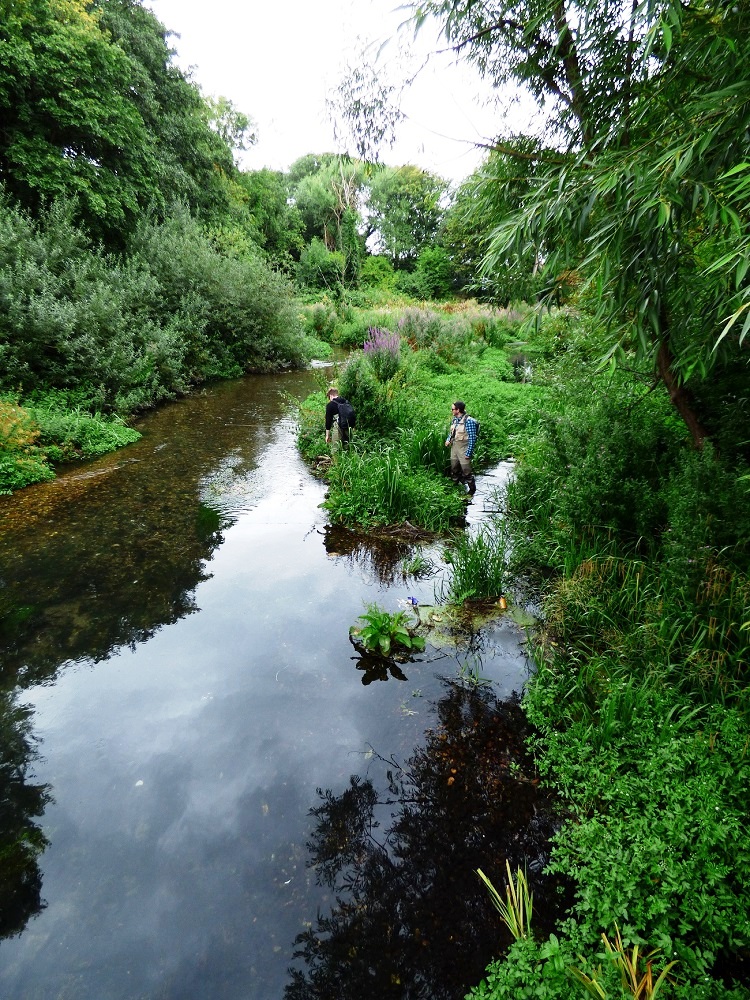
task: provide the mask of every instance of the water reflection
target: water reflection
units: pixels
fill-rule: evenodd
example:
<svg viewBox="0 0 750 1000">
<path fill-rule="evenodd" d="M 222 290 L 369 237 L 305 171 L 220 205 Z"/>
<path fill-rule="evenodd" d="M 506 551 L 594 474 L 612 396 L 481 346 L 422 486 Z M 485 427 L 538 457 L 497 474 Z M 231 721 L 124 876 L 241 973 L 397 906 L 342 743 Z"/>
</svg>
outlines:
<svg viewBox="0 0 750 1000">
<path fill-rule="evenodd" d="M 252 507 L 262 490 L 253 473 L 286 408 L 277 378 L 255 378 L 251 396 L 245 380 L 212 387 L 211 391 L 162 409 L 143 423 L 144 438 L 126 450 L 62 473 L 56 481 L 31 487 L 11 497 L 0 497 L 0 662 L 5 679 L 26 686 L 50 679 L 61 664 L 86 658 L 96 662 L 110 656 L 115 650 L 144 642 L 160 630 L 197 610 L 193 592 L 208 576 L 206 568 L 237 514 Z M 290 373 L 283 384 L 304 393 L 311 375 Z"/>
<path fill-rule="evenodd" d="M 322 484 L 310 477 L 294 449 L 294 422 L 286 414 L 279 389 L 302 398 L 315 386 L 311 375 L 293 374 L 226 384 L 148 416 L 141 443 L 0 502 L 0 692 L 24 687 L 22 711 L 5 695 L 1 767 L 6 896 L 1 898 L 4 940 L 0 952 L 0 994 L 24 1000 L 53 996 L 86 1000 L 281 997 L 295 937 L 332 898 L 304 865 L 315 787 L 340 789 L 367 745 L 404 759 L 423 738 L 431 701 L 444 695 L 436 670 L 466 654 L 457 636 L 448 635 L 444 653 L 415 657 L 384 685 L 372 664 L 355 659 L 347 630 L 367 604 L 377 601 L 392 610 L 407 593 L 431 601 L 434 580 L 399 580 L 403 542 L 368 553 L 363 545 L 326 549 Z M 493 683 L 507 693 L 521 686 L 525 674 L 518 634 L 502 624 L 484 656 Z M 403 772 L 374 758 L 362 780 L 388 788 L 387 769 L 412 798 L 421 796 L 418 758 Z M 426 928 L 424 873 L 414 891 L 416 917 L 399 916 L 400 926 Z M 30 709 L 45 755 L 35 760 L 28 725 Z M 372 820 L 390 828 L 392 805 L 373 805 Z M 50 905 L 42 904 L 39 852 L 44 849 L 44 894 Z"/>
<path fill-rule="evenodd" d="M 352 775 L 344 792 L 318 791 L 323 803 L 311 811 L 317 823 L 308 847 L 318 879 L 335 892 L 335 906 L 297 939 L 297 956 L 307 966 L 291 968 L 284 1000 L 314 1000 L 333 997 L 456 1000 L 481 979 L 486 964 L 510 941 L 474 871 L 480 866 L 498 886 L 502 886 L 505 861 L 527 868 L 535 902 L 535 926 L 542 934 L 551 929 L 562 905 L 558 883 L 541 874 L 555 827 L 552 801 L 541 789 L 523 742 L 528 728 L 517 700 L 500 701 L 486 689 L 445 681 L 445 694 L 437 703 L 438 724 L 403 767 L 394 760 L 379 759 L 366 776 Z"/>
<path fill-rule="evenodd" d="M 324 545 L 329 556 L 346 558 L 351 564 L 355 564 L 373 575 L 381 584 L 390 585 L 403 577 L 401 568 L 404 560 L 414 551 L 415 543 L 398 538 L 380 537 L 365 534 L 340 525 L 327 525 L 324 534 Z"/>
<path fill-rule="evenodd" d="M 368 685 L 376 681 L 386 681 L 390 677 L 400 681 L 407 681 L 408 677 L 403 670 L 394 660 L 364 652 L 352 658 L 358 671 L 362 671 L 362 685 Z"/>
<path fill-rule="evenodd" d="M 30 731 L 30 709 L 17 706 L 13 695 L 4 692 L 0 697 L 0 937 L 5 938 L 20 934 L 31 917 L 40 912 L 44 905 L 41 898 L 42 877 L 37 859 L 47 845 L 47 840 L 39 826 L 34 820 L 41 817 L 50 798 L 47 787 L 30 780 L 29 771 L 36 754 Z"/>
</svg>

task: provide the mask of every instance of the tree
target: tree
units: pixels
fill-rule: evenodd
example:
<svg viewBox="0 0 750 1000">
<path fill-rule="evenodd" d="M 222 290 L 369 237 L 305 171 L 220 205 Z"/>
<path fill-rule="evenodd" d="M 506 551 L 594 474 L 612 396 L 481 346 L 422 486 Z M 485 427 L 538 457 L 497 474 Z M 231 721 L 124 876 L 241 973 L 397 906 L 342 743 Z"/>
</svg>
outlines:
<svg viewBox="0 0 750 1000">
<path fill-rule="evenodd" d="M 371 229 L 376 233 L 380 252 L 384 252 L 396 267 L 412 267 L 422 249 L 429 245 L 435 240 L 443 213 L 442 202 L 447 190 L 447 183 L 436 176 L 413 166 L 408 165 L 395 168 L 381 167 L 376 169 L 370 181 L 367 205 Z"/>
<path fill-rule="evenodd" d="M 140 208 L 157 197 L 155 144 L 131 95 L 132 76 L 129 59 L 120 47 L 112 43 L 102 25 L 101 12 L 83 0 L 28 0 L 23 4 L 1 0 L 0 17 L 0 180 L 23 205 L 36 209 L 43 202 L 64 194 L 78 198 L 82 216 L 97 231 L 130 225 Z"/>
<path fill-rule="evenodd" d="M 298 207 L 290 201 L 290 188 L 287 176 L 282 173 L 265 169 L 241 173 L 238 182 L 246 197 L 246 208 L 251 220 L 252 233 L 258 245 L 262 247 L 277 266 L 288 268 L 293 260 L 298 260 L 304 246 L 302 217 Z"/>
<path fill-rule="evenodd" d="M 161 205 L 171 205 L 178 201 L 186 203 L 194 214 L 212 222 L 221 222 L 231 206 L 233 195 L 227 181 L 235 178 L 237 173 L 233 157 L 233 148 L 210 122 L 216 117 L 195 83 L 170 61 L 173 53 L 167 42 L 169 32 L 154 15 L 136 0 L 100 0 L 103 24 L 130 61 L 130 95 L 155 145 L 156 168 L 154 174 Z M 233 126 L 226 120 L 223 126 L 230 141 L 242 115 L 232 108 L 231 113 L 237 116 Z"/>
<path fill-rule="evenodd" d="M 503 219 L 518 210 L 530 193 L 531 181 L 544 150 L 537 140 L 515 136 L 505 144 L 514 153 L 494 151 L 487 156 L 485 163 L 459 186 L 444 216 L 440 232 L 440 241 L 449 254 L 458 286 L 465 291 L 504 305 L 513 300 L 529 300 L 534 298 L 540 284 L 537 275 L 541 262 L 541 248 L 530 244 L 520 250 L 510 249 L 503 260 L 496 259 L 491 269 L 481 270 L 488 249 L 492 230 L 487 220 Z"/>
<path fill-rule="evenodd" d="M 523 83 L 550 107 L 550 130 L 563 149 L 541 156 L 525 202 L 509 218 L 496 216 L 482 272 L 489 277 L 510 252 L 522 252 L 530 246 L 541 248 L 551 292 L 558 276 L 575 263 L 598 302 L 600 313 L 612 331 L 610 357 L 630 348 L 650 360 L 699 448 L 708 434 L 712 415 L 697 412 L 690 390 L 711 377 L 721 359 L 731 353 L 746 370 L 748 359 L 744 342 L 750 323 L 748 268 L 750 181 L 750 38 L 747 1 L 716 7 L 703 0 L 623 7 L 599 0 L 568 6 L 564 0 L 482 4 L 436 0 L 415 7 L 417 24 L 432 13 L 442 19 L 444 33 L 455 49 L 472 59 L 494 85 L 510 79 Z M 488 189 L 482 190 L 482 207 L 489 210 Z"/>
<path fill-rule="evenodd" d="M 243 151 L 248 149 L 257 142 L 257 134 L 255 130 L 255 123 L 246 115 L 238 110 L 228 98 L 221 96 L 217 98 L 205 97 L 205 104 L 208 114 L 208 122 L 211 127 L 219 136 L 226 146 L 234 150 Z"/>
<path fill-rule="evenodd" d="M 149 207 L 163 213 L 166 206 L 180 199 L 205 218 L 215 218 L 227 211 L 230 201 L 226 180 L 237 173 L 226 137 L 235 141 L 244 116 L 225 105 L 213 109 L 206 104 L 198 88 L 171 64 L 171 52 L 166 43 L 167 31 L 152 13 L 133 0 L 23 0 L 0 0 L 0 181 L 20 203 L 34 212 L 58 196 L 76 198 L 80 217 L 94 235 L 111 244 L 121 244 L 142 210 Z M 220 110 L 225 137 L 210 127 Z"/>
<path fill-rule="evenodd" d="M 358 232 L 361 221 L 360 208 L 363 189 L 369 170 L 368 165 L 348 157 L 325 154 L 319 157 L 311 155 L 302 158 L 292 165 L 289 176 L 293 179 L 292 196 L 304 222 L 306 239 L 321 239 L 328 250 L 342 254 L 345 262 L 343 276 L 349 283 L 356 283 L 363 246 Z"/>
</svg>

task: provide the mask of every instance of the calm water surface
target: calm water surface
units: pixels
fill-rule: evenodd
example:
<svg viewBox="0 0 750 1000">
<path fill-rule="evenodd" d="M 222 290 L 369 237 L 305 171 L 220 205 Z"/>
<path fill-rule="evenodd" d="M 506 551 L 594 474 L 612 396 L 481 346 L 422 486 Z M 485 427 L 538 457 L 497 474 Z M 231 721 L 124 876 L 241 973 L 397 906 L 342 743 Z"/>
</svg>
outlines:
<svg viewBox="0 0 750 1000">
<path fill-rule="evenodd" d="M 317 933 L 317 914 L 338 913 L 335 893 L 310 863 L 309 840 L 331 852 L 337 818 L 320 810 L 319 788 L 338 798 L 350 787 L 350 775 L 407 786 L 420 766 L 443 768 L 424 733 L 442 725 L 449 741 L 494 710 L 488 699 L 449 682 L 469 655 L 494 682 L 493 693 L 505 697 L 523 684 L 526 668 L 517 633 L 509 624 L 477 638 L 471 651 L 433 648 L 389 677 L 358 661 L 347 631 L 369 601 L 391 608 L 409 593 L 431 601 L 434 581 L 405 581 L 388 555 L 325 529 L 324 486 L 311 477 L 295 452 L 293 418 L 282 394 L 301 399 L 315 387 L 309 372 L 224 383 L 147 417 L 139 443 L 0 502 L 0 633 L 3 683 L 0 722 L 3 846 L 9 860 L 0 895 L 0 996 L 16 1000 L 162 998 L 254 998 L 366 996 L 361 984 L 329 986 L 337 958 L 295 960 L 296 979 L 289 979 L 297 935 Z M 390 941 L 377 941 L 362 974 L 378 996 L 437 996 L 423 973 L 403 986 L 392 973 L 400 950 L 390 910 Z M 391 804 L 369 816 L 369 842 L 400 806 Z M 421 816 L 433 827 L 440 811 L 433 796 Z M 451 820 L 453 847 L 473 836 Z M 413 762 L 413 773 L 393 768 L 416 752 L 430 756 Z M 380 852 L 391 867 L 398 830 Z M 478 519 L 491 481 L 486 479 L 473 509 Z M 453 788 L 456 766 L 438 784 Z M 350 869 L 359 859 L 348 855 L 338 866 Z M 378 800 L 397 802 L 394 787 Z M 385 899 L 375 882 L 365 891 Z M 32 843 L 45 848 L 35 860 Z"/>
</svg>

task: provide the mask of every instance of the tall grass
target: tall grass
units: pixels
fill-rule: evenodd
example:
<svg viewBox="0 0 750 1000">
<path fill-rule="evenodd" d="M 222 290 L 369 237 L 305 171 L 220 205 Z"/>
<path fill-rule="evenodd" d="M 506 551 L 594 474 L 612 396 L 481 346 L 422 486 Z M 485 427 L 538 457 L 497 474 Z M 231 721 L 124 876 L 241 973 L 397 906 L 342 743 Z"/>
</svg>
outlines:
<svg viewBox="0 0 750 1000">
<path fill-rule="evenodd" d="M 362 453 L 355 446 L 337 456 L 329 471 L 330 492 L 325 505 L 334 523 L 357 523 L 366 528 L 407 523 L 436 532 L 446 531 L 464 512 L 463 497 L 445 479 L 422 467 L 413 467 L 397 448 L 386 446 L 375 452 Z"/>
<path fill-rule="evenodd" d="M 474 536 L 461 535 L 446 552 L 446 560 L 451 564 L 452 570 L 449 582 L 441 584 L 439 599 L 458 604 L 470 599 L 497 598 L 506 591 L 509 580 L 509 534 L 504 521 L 498 520 L 483 528 Z"/>
</svg>

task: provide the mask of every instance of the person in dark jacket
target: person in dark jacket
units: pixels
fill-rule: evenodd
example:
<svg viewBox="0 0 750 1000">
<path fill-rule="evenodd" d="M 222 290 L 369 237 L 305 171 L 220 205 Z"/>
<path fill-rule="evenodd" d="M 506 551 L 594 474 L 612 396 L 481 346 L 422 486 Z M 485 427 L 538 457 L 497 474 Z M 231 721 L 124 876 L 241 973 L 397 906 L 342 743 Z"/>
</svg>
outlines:
<svg viewBox="0 0 750 1000">
<path fill-rule="evenodd" d="M 345 399 L 339 396 L 337 387 L 332 387 L 327 391 L 328 401 L 325 413 L 325 423 L 326 443 L 332 443 L 334 449 L 340 445 L 347 446 L 350 439 L 350 429 L 355 427 L 355 417 L 353 411 Z M 340 410 L 340 404 L 346 404 L 348 409 L 348 420 L 345 426 L 340 426 L 339 420 Z"/>
</svg>

